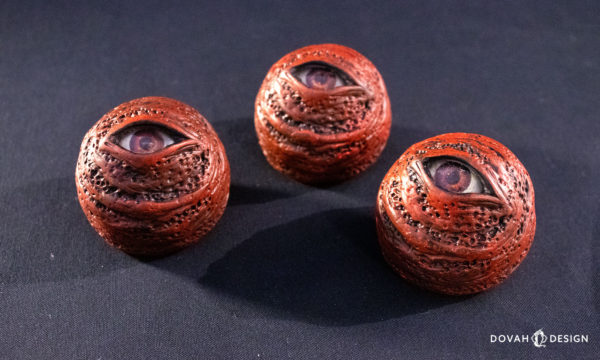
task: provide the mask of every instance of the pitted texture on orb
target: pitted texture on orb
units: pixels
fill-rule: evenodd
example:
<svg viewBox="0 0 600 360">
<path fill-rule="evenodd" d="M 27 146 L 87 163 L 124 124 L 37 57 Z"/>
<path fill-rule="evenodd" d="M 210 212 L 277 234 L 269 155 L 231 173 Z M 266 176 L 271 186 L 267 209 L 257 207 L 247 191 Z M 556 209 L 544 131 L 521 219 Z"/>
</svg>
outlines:
<svg viewBox="0 0 600 360">
<path fill-rule="evenodd" d="M 380 244 L 385 258 L 401 276 L 420 286 L 434 291 L 451 294 L 464 294 L 480 292 L 500 283 L 518 266 L 529 251 L 535 232 L 534 192 L 528 173 L 516 157 L 503 145 L 489 138 L 479 135 L 458 133 L 441 135 L 411 146 L 392 167 L 384 178 L 378 194 L 376 219 Z M 467 164 L 472 170 L 465 167 L 462 171 L 476 171 L 490 189 L 486 192 L 464 194 L 455 192 L 455 188 L 438 187 L 435 180 L 430 177 L 425 166 L 429 158 L 448 157 Z"/>
<path fill-rule="evenodd" d="M 391 125 L 391 109 L 384 82 L 372 63 L 356 51 L 339 45 L 327 44 L 309 46 L 295 51 L 285 56 L 272 66 L 263 82 L 256 99 L 255 108 L 255 126 L 260 145 L 266 158 L 274 168 L 302 182 L 309 183 L 330 183 L 344 180 L 361 172 L 375 161 L 385 146 Z M 312 63 L 318 64 L 316 70 L 307 70 L 303 81 L 296 76 L 294 70 Z M 323 66 L 330 66 L 329 70 L 324 70 Z M 320 86 L 317 80 L 324 81 Z"/>
<path fill-rule="evenodd" d="M 120 105 L 102 117 L 88 132 L 83 140 L 76 170 L 76 181 L 80 203 L 91 224 L 107 242 L 131 254 L 146 256 L 164 255 L 196 242 L 213 227 L 224 212 L 228 196 L 230 179 L 229 166 L 223 146 L 211 126 L 196 110 L 187 105 L 172 99 L 156 97 L 149 97 L 134 100 Z M 151 153 L 137 154 L 117 145 L 120 130 L 141 125 L 161 128 L 182 134 L 180 141 Z"/>
</svg>

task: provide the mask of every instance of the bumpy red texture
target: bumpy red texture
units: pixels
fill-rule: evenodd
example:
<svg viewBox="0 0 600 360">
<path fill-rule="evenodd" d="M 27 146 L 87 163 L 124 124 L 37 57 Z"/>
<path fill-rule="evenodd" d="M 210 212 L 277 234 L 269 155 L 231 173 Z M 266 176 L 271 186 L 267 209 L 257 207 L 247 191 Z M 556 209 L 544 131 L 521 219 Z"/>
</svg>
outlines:
<svg viewBox="0 0 600 360">
<path fill-rule="evenodd" d="M 465 294 L 476 293 L 490 288 L 500 283 L 509 276 L 527 255 L 534 237 L 536 222 L 533 185 L 525 168 L 512 152 L 495 140 L 480 135 L 459 133 L 436 136 L 413 145 L 395 163 L 382 181 L 377 200 L 376 220 L 379 240 L 385 259 L 403 278 L 421 287 L 437 292 L 449 294 Z M 449 159 L 467 164 L 481 179 L 487 189 L 485 193 L 453 193 L 437 187 L 427 167 L 429 159 Z"/>
<path fill-rule="evenodd" d="M 216 133 L 203 116 L 190 106 L 172 99 L 160 97 L 147 97 L 130 101 L 120 105 L 102 117 L 88 132 L 83 139 L 76 169 L 76 182 L 78 197 L 82 208 L 90 223 L 108 243 L 132 255 L 145 256 L 160 256 L 173 252 L 198 241 L 202 236 L 213 228 L 223 213 L 229 196 L 230 172 L 225 150 Z M 119 145 L 119 134 L 132 126 L 150 125 L 181 135 L 177 142 L 158 151 L 148 154 L 133 153 Z"/>
<path fill-rule="evenodd" d="M 384 81 L 374 65 L 366 58 L 354 50 L 340 45 L 325 44 L 304 47 L 286 55 L 271 67 L 257 95 L 255 106 L 255 126 L 260 145 L 267 160 L 277 170 L 301 182 L 313 184 L 338 182 L 357 175 L 375 162 L 385 146 L 391 126 L 391 108 Z M 335 80 L 331 79 L 323 86 L 309 86 L 320 80 L 323 73 L 318 73 L 306 83 L 293 74 L 302 66 L 310 63 L 323 64 L 334 69 L 334 73 L 347 80 L 333 89 Z"/>
</svg>

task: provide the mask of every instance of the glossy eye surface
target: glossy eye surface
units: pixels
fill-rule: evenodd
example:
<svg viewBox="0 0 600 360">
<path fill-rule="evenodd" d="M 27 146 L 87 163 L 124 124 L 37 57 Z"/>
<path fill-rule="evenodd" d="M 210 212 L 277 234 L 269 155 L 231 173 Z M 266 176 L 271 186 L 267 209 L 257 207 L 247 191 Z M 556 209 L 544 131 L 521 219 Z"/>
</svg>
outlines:
<svg viewBox="0 0 600 360">
<path fill-rule="evenodd" d="M 342 71 L 325 63 L 319 62 L 310 62 L 298 66 L 292 69 L 292 75 L 309 88 L 323 90 L 331 90 L 338 87 L 351 85 L 355 84 L 349 76 Z"/>
<path fill-rule="evenodd" d="M 127 150 L 137 154 L 150 154 L 163 149 L 177 142 L 181 141 L 182 137 L 179 135 L 160 126 L 146 124 L 148 125 L 139 125 L 128 127 L 118 132 L 115 136 L 115 141 L 118 145 Z"/>
<path fill-rule="evenodd" d="M 465 194 L 466 193 L 488 193 L 484 181 L 479 173 L 468 165 L 456 159 L 444 158 L 433 158 L 425 162 L 425 167 L 434 183 L 440 189 L 453 193 Z"/>
</svg>

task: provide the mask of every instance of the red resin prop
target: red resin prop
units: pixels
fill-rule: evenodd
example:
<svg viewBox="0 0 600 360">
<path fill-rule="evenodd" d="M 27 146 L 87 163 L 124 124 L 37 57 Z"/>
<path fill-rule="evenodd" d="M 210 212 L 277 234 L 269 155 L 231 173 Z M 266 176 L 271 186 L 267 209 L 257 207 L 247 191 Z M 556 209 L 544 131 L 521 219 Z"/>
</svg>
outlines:
<svg viewBox="0 0 600 360">
<path fill-rule="evenodd" d="M 103 116 L 86 134 L 82 143 L 76 170 L 76 182 L 79 201 L 90 223 L 108 243 L 130 254 L 140 256 L 158 256 L 168 254 L 200 240 L 202 236 L 213 228 L 224 212 L 229 195 L 230 171 L 224 148 L 217 135 L 205 118 L 190 106 L 172 99 L 160 97 L 145 97 L 122 104 Z"/>
<path fill-rule="evenodd" d="M 534 237 L 536 222 L 533 185 L 527 171 L 512 152 L 495 140 L 476 134 L 454 133 L 436 136 L 411 146 L 391 168 L 383 180 L 378 194 L 376 221 L 379 240 L 385 259 L 403 278 L 423 288 L 447 294 L 468 294 L 480 292 L 500 283 L 509 276 L 527 255 Z"/>
<path fill-rule="evenodd" d="M 299 181 L 313 184 L 338 182 L 357 175 L 375 162 L 385 146 L 391 126 L 391 113 L 390 104 L 383 79 L 373 64 L 366 58 L 354 50 L 340 45 L 325 44 L 304 47 L 286 55 L 271 67 L 257 95 L 255 106 L 255 126 L 260 145 L 267 160 L 274 168 Z"/>
</svg>

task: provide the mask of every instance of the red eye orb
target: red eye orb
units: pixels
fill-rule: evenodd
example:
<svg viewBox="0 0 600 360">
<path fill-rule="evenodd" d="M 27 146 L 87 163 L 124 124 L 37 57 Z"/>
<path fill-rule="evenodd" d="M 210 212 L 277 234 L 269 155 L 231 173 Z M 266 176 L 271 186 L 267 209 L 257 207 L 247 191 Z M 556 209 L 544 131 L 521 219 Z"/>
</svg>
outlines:
<svg viewBox="0 0 600 360">
<path fill-rule="evenodd" d="M 379 241 L 384 258 L 398 274 L 410 282 L 426 289 L 446 294 L 461 295 L 481 292 L 499 284 L 507 278 L 525 258 L 531 246 L 536 229 L 535 197 L 532 183 L 527 171 L 512 152 L 499 142 L 479 134 L 449 133 L 424 140 L 409 147 L 392 166 L 381 183 L 377 197 L 376 224 Z"/>
<path fill-rule="evenodd" d="M 230 175 L 229 165 L 224 148 L 218 136 L 205 118 L 194 108 L 177 100 L 161 97 L 145 97 L 124 103 L 114 108 L 102 117 L 86 134 L 81 146 L 76 171 L 77 194 L 82 208 L 90 223 L 107 243 L 129 254 L 147 259 L 169 254 L 197 242 L 214 227 L 223 214 L 229 197 Z"/>
<path fill-rule="evenodd" d="M 132 152 L 136 153 L 145 154 L 152 153 L 164 148 L 164 142 L 162 136 L 156 130 L 152 129 L 142 129 L 133 133 L 129 141 L 129 147 Z"/>
<path fill-rule="evenodd" d="M 322 185 L 337 183 L 354 177 L 374 163 L 384 148 L 389 135 L 391 123 L 391 107 L 382 76 L 368 59 L 354 50 L 340 45 L 330 44 L 305 46 L 284 56 L 271 67 L 256 97 L 254 123 L 259 143 L 267 160 L 273 168 L 298 181 L 309 184 Z"/>
</svg>

